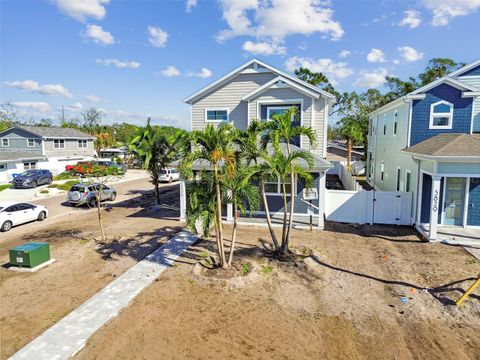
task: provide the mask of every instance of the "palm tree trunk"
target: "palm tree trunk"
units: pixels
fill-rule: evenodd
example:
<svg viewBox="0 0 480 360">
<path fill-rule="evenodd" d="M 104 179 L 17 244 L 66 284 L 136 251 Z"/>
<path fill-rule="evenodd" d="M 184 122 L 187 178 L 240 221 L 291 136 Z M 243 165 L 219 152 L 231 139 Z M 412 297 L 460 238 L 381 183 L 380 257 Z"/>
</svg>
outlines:
<svg viewBox="0 0 480 360">
<path fill-rule="evenodd" d="M 216 188 L 217 212 L 218 232 L 217 234 L 219 246 L 219 255 L 221 264 L 223 268 L 229 267 L 226 261 L 223 243 L 223 239 L 222 216 L 222 209 L 221 194 L 220 185 L 218 177 L 218 169 L 216 164 L 214 167 L 215 186 Z"/>
<path fill-rule="evenodd" d="M 233 255 L 235 247 L 236 238 L 237 224 L 237 210 L 236 203 L 237 202 L 233 201 L 233 212 L 234 210 L 233 219 L 233 226 L 231 244 L 228 261 L 228 265 L 229 267 L 232 265 Z"/>
<path fill-rule="evenodd" d="M 295 194 L 294 193 L 294 174 L 292 170 L 290 174 L 291 182 L 291 191 L 290 206 L 290 210 L 288 226 L 283 250 L 284 253 L 288 253 L 289 249 L 289 241 L 290 231 L 292 227 L 293 223 L 294 205 Z"/>
<path fill-rule="evenodd" d="M 280 179 L 282 180 L 282 193 L 284 212 L 283 222 L 282 233 L 282 237 L 281 250 L 283 250 L 284 249 L 286 236 L 287 224 L 288 213 L 287 206 L 287 200 L 285 183 L 284 179 Z"/>
<path fill-rule="evenodd" d="M 265 191 L 264 185 L 264 181 L 260 179 L 261 192 L 262 198 L 263 200 L 265 213 L 270 234 L 274 245 L 275 251 L 278 251 L 279 247 L 279 244 L 272 226 L 271 218 L 269 212 L 268 200 Z"/>
</svg>

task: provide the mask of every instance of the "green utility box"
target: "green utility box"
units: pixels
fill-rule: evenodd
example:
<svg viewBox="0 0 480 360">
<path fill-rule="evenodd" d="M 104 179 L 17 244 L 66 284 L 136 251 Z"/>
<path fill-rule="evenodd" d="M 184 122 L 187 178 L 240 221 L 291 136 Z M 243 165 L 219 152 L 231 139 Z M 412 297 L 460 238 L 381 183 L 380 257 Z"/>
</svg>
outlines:
<svg viewBox="0 0 480 360">
<path fill-rule="evenodd" d="M 10 260 L 10 264 L 13 265 L 22 267 L 33 268 L 41 264 L 50 260 L 50 251 L 48 243 L 38 242 L 31 242 L 26 244 L 21 245 L 9 250 Z"/>
</svg>

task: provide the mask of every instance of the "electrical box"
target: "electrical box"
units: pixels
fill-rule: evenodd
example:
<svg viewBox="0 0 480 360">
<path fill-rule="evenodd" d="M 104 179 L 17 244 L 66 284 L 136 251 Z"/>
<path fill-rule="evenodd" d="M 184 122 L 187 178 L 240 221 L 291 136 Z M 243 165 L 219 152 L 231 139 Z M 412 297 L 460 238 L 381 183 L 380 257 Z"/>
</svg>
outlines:
<svg viewBox="0 0 480 360">
<path fill-rule="evenodd" d="M 10 264 L 16 266 L 22 267 L 33 268 L 46 262 L 50 260 L 50 249 L 48 243 L 40 242 L 30 242 L 16 247 L 9 250 L 10 260 Z"/>
</svg>

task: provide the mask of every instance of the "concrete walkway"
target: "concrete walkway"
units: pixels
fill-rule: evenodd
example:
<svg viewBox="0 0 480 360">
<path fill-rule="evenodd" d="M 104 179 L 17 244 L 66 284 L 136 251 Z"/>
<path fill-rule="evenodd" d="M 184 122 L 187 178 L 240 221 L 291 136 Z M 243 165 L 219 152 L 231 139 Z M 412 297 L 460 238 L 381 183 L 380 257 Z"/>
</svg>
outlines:
<svg viewBox="0 0 480 360">
<path fill-rule="evenodd" d="M 9 359 L 24 359 L 47 360 L 67 359 L 82 349 L 89 337 L 107 322 L 113 318 L 125 307 L 145 288 L 150 284 L 188 248 L 198 239 L 187 231 L 182 231 L 174 236 L 164 245 L 131 268 L 122 275 L 53 326 L 16 353 Z"/>
</svg>

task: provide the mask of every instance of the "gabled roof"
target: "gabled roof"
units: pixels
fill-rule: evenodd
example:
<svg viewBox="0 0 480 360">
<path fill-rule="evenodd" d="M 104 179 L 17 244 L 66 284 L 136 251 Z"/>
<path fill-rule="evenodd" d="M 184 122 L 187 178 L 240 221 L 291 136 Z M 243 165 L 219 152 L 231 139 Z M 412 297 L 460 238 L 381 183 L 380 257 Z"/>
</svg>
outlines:
<svg viewBox="0 0 480 360">
<path fill-rule="evenodd" d="M 95 139 L 90 135 L 85 133 L 77 129 L 70 128 L 52 127 L 31 126 L 23 125 L 18 126 L 14 126 L 4 131 L 5 132 L 11 129 L 16 128 L 24 130 L 32 134 L 43 137 L 48 138 L 74 138 L 91 139 Z"/>
<path fill-rule="evenodd" d="M 30 151 L 1 151 L 0 154 L 0 161 L 5 162 L 10 162 L 24 160 L 29 160 L 46 159 L 46 156 Z"/>
<path fill-rule="evenodd" d="M 478 66 L 480 66 L 480 59 L 477 59 L 477 60 L 464 66 L 461 68 L 456 70 L 449 74 L 448 75 L 448 76 L 453 77 L 461 76 L 463 73 L 467 72 L 472 69 Z"/>
<path fill-rule="evenodd" d="M 442 134 L 439 134 L 412 146 L 401 151 L 409 154 L 432 158 L 458 157 L 475 158 L 480 158 L 480 134 L 452 133 L 446 133 Z"/>
<path fill-rule="evenodd" d="M 242 100 L 247 101 L 258 95 L 271 88 L 279 85 L 279 83 L 283 83 L 292 88 L 308 96 L 318 99 L 321 96 L 316 92 L 312 91 L 282 76 L 279 76 L 261 86 L 243 97 Z"/>
<path fill-rule="evenodd" d="M 461 81 L 457 79 L 454 79 L 448 76 L 445 76 L 430 83 L 408 94 L 409 95 L 414 95 L 423 93 L 441 84 L 445 83 L 460 90 L 467 91 L 476 92 L 480 91 L 479 89 L 471 85 Z"/>
<path fill-rule="evenodd" d="M 239 74 L 243 70 L 251 65 L 255 63 L 269 70 L 273 73 L 284 77 L 315 92 L 328 99 L 333 100 L 335 99 L 335 96 L 308 83 L 303 81 L 280 70 L 259 60 L 254 58 L 238 67 L 229 73 L 222 77 L 188 97 L 184 99 L 184 102 L 191 104 L 195 99 L 201 96 L 207 92 L 212 90 L 233 78 Z"/>
</svg>

